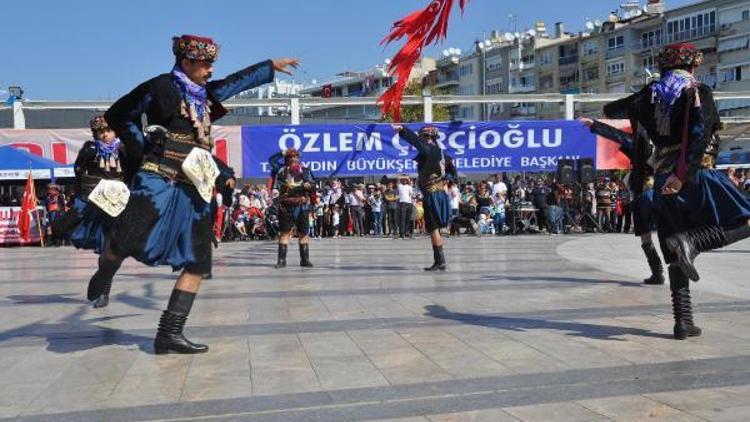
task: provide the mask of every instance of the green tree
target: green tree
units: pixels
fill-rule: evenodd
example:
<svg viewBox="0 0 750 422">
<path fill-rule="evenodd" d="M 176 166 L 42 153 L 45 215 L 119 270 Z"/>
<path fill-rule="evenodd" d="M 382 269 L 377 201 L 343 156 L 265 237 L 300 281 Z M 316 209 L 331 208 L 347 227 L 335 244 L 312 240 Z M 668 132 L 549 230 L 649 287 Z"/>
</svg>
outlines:
<svg viewBox="0 0 750 422">
<path fill-rule="evenodd" d="M 401 110 L 402 122 L 407 123 L 424 122 L 424 109 L 423 105 L 402 105 Z M 448 121 L 451 119 L 450 112 L 447 106 L 441 104 L 439 105 L 433 104 L 433 121 L 439 122 Z M 404 91 L 404 96 L 421 96 L 424 88 L 422 81 L 416 80 L 412 80 L 406 87 Z M 386 121 L 391 123 L 393 120 L 391 116 L 387 116 Z M 440 95 L 440 92 L 433 92 L 433 95 Z"/>
</svg>

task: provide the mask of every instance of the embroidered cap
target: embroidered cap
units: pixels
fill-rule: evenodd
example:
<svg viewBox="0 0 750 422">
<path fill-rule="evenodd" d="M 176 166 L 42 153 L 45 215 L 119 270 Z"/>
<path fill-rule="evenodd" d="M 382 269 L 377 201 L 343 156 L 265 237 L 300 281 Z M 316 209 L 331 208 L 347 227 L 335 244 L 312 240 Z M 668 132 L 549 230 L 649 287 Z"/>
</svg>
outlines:
<svg viewBox="0 0 750 422">
<path fill-rule="evenodd" d="M 434 139 L 438 137 L 438 129 L 434 126 L 429 125 L 421 128 L 418 133 L 419 136 L 423 136 L 428 137 L 432 139 Z"/>
<path fill-rule="evenodd" d="M 298 150 L 294 148 L 290 148 L 286 150 L 283 153 L 284 158 L 287 163 L 293 158 L 299 158 L 300 154 Z"/>
<path fill-rule="evenodd" d="M 217 60 L 220 47 L 212 38 L 196 36 L 196 35 L 185 34 L 178 37 L 176 36 L 172 38 L 173 43 L 172 50 L 177 59 L 187 58 L 185 59 L 213 62 Z"/>
<path fill-rule="evenodd" d="M 703 54 L 695 45 L 686 43 L 665 46 L 657 57 L 657 64 L 662 71 L 678 68 L 687 68 L 700 66 L 703 62 L 704 59 Z"/>
<path fill-rule="evenodd" d="M 94 117 L 94 118 L 90 120 L 90 128 L 93 134 L 101 131 L 110 130 L 110 128 L 103 115 L 99 115 Z"/>
</svg>

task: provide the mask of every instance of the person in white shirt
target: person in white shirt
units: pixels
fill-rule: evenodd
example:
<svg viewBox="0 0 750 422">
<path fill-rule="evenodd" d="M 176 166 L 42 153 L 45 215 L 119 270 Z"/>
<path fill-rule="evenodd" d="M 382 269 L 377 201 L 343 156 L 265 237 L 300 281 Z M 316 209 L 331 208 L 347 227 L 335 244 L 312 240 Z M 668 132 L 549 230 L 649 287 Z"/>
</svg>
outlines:
<svg viewBox="0 0 750 422">
<path fill-rule="evenodd" d="M 358 184 L 352 192 L 350 198 L 350 206 L 354 229 L 355 236 L 364 236 L 364 218 L 365 220 L 364 207 L 365 197 L 363 191 L 365 185 Z"/>
<path fill-rule="evenodd" d="M 407 235 L 407 230 L 412 219 L 413 210 L 414 208 L 412 203 L 413 193 L 413 189 L 411 185 L 411 181 L 408 176 L 402 176 L 399 181 L 398 189 L 399 201 L 399 235 L 402 240 Z M 411 231 L 408 234 L 411 238 Z"/>
<path fill-rule="evenodd" d="M 507 198 L 507 193 L 508 189 L 506 184 L 501 179 L 499 174 L 494 175 L 494 182 L 492 185 L 492 197 L 494 197 L 498 194 L 502 195 L 505 198 Z"/>
<path fill-rule="evenodd" d="M 448 182 L 448 193 L 450 200 L 451 206 L 452 218 L 455 218 L 459 213 L 461 194 L 459 187 L 453 182 Z"/>
<path fill-rule="evenodd" d="M 340 213 L 339 206 L 335 204 L 334 209 L 332 215 L 333 237 L 336 238 L 340 237 L 339 233 L 340 221 Z"/>
</svg>

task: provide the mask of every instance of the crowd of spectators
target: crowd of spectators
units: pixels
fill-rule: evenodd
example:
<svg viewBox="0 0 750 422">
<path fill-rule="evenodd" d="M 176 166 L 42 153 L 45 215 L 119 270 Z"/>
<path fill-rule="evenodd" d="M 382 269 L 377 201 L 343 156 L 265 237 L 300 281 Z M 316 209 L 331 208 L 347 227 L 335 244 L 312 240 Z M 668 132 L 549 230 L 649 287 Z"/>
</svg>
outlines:
<svg viewBox="0 0 750 422">
<path fill-rule="evenodd" d="M 518 175 L 511 179 L 506 176 L 495 175 L 486 180 L 468 181 L 459 184 L 449 183 L 447 188 L 451 203 L 453 218 L 448 230 L 451 235 L 504 235 L 524 233 L 614 232 L 627 233 L 633 229 L 631 209 L 631 194 L 619 174 L 614 172 L 600 172 L 597 181 L 586 184 L 577 183 L 560 184 L 554 174 Z M 396 238 L 409 238 L 425 232 L 422 196 L 413 179 L 402 177 L 394 179 L 382 179 L 376 183 L 365 184 L 336 179 L 319 182 L 311 201 L 308 221 L 311 236 L 316 238 L 340 237 L 388 236 Z M 264 185 L 246 185 L 235 193 L 231 207 L 219 207 L 216 229 L 217 238 L 224 240 L 271 239 L 277 235 L 278 229 L 273 198 L 278 194 Z M 750 170 L 736 172 L 730 169 L 728 174 L 737 184 L 750 191 Z"/>
<path fill-rule="evenodd" d="M 596 182 L 585 184 L 578 183 L 560 184 L 553 173 L 511 177 L 495 175 L 486 180 L 449 183 L 447 187 L 453 215 L 447 234 L 456 235 L 508 235 L 524 233 L 615 232 L 629 233 L 633 228 L 631 214 L 631 194 L 618 173 L 600 172 Z M 309 207 L 309 233 L 315 238 L 383 236 L 410 238 L 425 232 L 422 196 L 413 179 L 405 176 L 393 179 L 382 178 L 378 183 L 365 184 L 336 179 L 319 181 Z M 219 193 L 214 204 L 216 218 L 214 230 L 217 241 L 275 239 L 278 235 L 278 221 L 273 199 L 279 194 L 264 184 L 249 184 L 235 190 L 232 199 L 225 202 Z M 41 189 L 39 201 L 45 223 L 62 209 L 65 201 L 72 201 L 72 194 L 54 185 L 56 189 Z M 730 168 L 726 174 L 737 185 L 750 193 L 750 169 L 738 170 Z M 19 206 L 23 190 L 6 190 L 0 198 L 1 206 Z M 52 235 L 47 223 L 42 225 L 46 235 Z"/>
</svg>

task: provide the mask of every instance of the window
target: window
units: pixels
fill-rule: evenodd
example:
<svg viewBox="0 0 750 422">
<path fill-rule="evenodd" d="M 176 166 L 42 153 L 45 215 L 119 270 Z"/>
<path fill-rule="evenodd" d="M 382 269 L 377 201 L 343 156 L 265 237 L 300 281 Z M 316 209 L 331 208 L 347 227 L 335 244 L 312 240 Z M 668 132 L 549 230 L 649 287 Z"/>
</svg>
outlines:
<svg viewBox="0 0 750 422">
<path fill-rule="evenodd" d="M 623 34 L 618 36 L 608 38 L 608 50 L 613 51 L 611 50 L 616 50 L 624 47 L 624 38 Z"/>
<path fill-rule="evenodd" d="M 599 42 L 591 40 L 593 41 L 588 41 L 584 44 L 583 48 L 584 52 L 583 51 L 584 56 L 588 56 L 598 54 L 598 43 Z"/>
<path fill-rule="evenodd" d="M 552 52 L 550 51 L 543 51 L 540 57 L 540 65 L 546 65 L 551 63 L 552 61 Z"/>
<path fill-rule="evenodd" d="M 458 95 L 476 95 L 476 92 L 475 87 L 472 83 L 471 85 L 461 86 L 459 86 L 458 91 Z"/>
<path fill-rule="evenodd" d="M 471 63 L 463 65 L 459 68 L 459 75 L 463 77 L 463 76 L 467 76 L 472 74 L 473 72 L 473 65 L 474 64 Z"/>
<path fill-rule="evenodd" d="M 655 46 L 662 45 L 662 32 L 660 28 L 656 30 L 642 33 L 641 40 L 641 48 L 649 48 Z"/>
<path fill-rule="evenodd" d="M 643 58 L 642 62 L 643 66 L 644 69 L 653 70 L 656 68 L 654 56 L 648 56 Z"/>
<path fill-rule="evenodd" d="M 473 119 L 475 114 L 474 111 L 474 107 L 472 106 L 465 106 L 467 107 L 462 107 L 460 108 L 459 117 L 463 119 Z"/>
<path fill-rule="evenodd" d="M 491 72 L 501 70 L 502 66 L 501 58 L 499 57 L 495 57 L 497 58 L 487 59 L 486 70 L 487 72 Z"/>
<path fill-rule="evenodd" d="M 620 75 L 624 73 L 624 62 L 620 61 L 621 62 L 616 62 L 608 63 L 607 66 L 607 76 L 615 76 Z"/>
<path fill-rule="evenodd" d="M 541 78 L 540 79 L 540 88 L 543 89 L 552 89 L 554 84 L 553 85 L 553 81 L 552 76 L 545 76 Z"/>
<path fill-rule="evenodd" d="M 588 68 L 584 70 L 584 77 L 586 81 L 588 81 L 595 80 L 599 78 L 599 71 L 598 67 L 593 67 L 595 68 Z"/>
<path fill-rule="evenodd" d="M 703 36 L 713 33 L 716 29 L 716 11 L 704 11 L 691 15 L 685 16 L 671 20 L 667 22 L 667 42 L 675 42 Z"/>
<path fill-rule="evenodd" d="M 721 40 L 719 41 L 718 52 L 724 52 L 736 50 L 741 50 L 750 48 L 750 36 L 743 36 L 729 39 Z"/>
<path fill-rule="evenodd" d="M 724 80 L 725 82 L 734 81 L 739 81 L 743 80 L 742 77 L 742 68 L 741 66 L 737 66 L 726 70 L 724 74 Z"/>
<path fill-rule="evenodd" d="M 486 93 L 489 94 L 496 94 L 501 93 L 503 88 L 502 86 L 502 82 L 495 82 L 497 83 L 492 83 L 487 85 Z"/>
<path fill-rule="evenodd" d="M 745 21 L 750 20 L 750 10 L 746 10 L 742 11 L 742 20 Z"/>
</svg>

